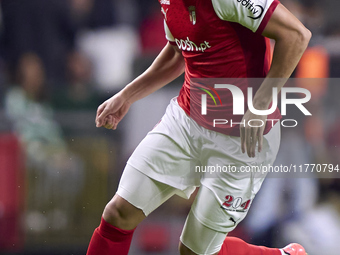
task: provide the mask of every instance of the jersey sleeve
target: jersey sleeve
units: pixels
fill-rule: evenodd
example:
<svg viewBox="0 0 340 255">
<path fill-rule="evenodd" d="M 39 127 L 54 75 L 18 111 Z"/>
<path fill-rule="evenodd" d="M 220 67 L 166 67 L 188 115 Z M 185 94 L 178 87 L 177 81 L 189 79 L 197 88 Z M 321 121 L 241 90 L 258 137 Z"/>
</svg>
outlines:
<svg viewBox="0 0 340 255">
<path fill-rule="evenodd" d="M 279 3 L 279 0 L 212 0 L 212 2 L 215 12 L 219 18 L 226 21 L 235 22 L 240 24 L 248 28 L 254 32 L 262 33 L 271 16 Z"/>
<path fill-rule="evenodd" d="M 167 40 L 168 40 L 170 44 L 175 45 L 176 43 L 175 44 L 175 39 L 171 33 L 167 25 L 165 19 L 164 22 L 164 26 L 165 36 Z"/>
</svg>

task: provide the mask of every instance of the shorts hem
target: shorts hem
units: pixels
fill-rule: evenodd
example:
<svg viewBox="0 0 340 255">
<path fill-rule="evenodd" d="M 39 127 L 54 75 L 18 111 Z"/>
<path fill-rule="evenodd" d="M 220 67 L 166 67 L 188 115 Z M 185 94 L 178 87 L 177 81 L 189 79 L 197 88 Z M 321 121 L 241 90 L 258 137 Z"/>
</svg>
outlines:
<svg viewBox="0 0 340 255">
<path fill-rule="evenodd" d="M 169 180 L 165 181 L 164 179 L 165 175 L 156 173 L 155 171 L 143 171 L 139 169 L 144 167 L 136 167 L 135 165 L 128 161 L 127 164 L 128 165 L 131 167 L 132 167 L 143 174 L 157 181 L 175 188 L 182 191 L 186 190 L 189 187 L 194 187 L 192 186 L 198 187 L 197 185 L 191 184 L 186 185 L 181 182 L 176 182 Z M 191 194 L 189 196 L 185 195 L 186 198 L 189 199 Z"/>
<path fill-rule="evenodd" d="M 226 228 L 216 227 L 212 227 L 212 223 L 213 222 L 209 221 L 211 223 L 207 223 L 205 222 L 201 219 L 197 215 L 193 210 L 191 210 L 193 214 L 197 221 L 198 221 L 203 225 L 208 228 L 214 231 L 219 232 L 225 234 L 227 234 L 232 231 L 234 227 L 228 227 L 231 228 L 230 230 L 226 231 Z"/>
<path fill-rule="evenodd" d="M 148 216 L 149 213 L 145 212 L 146 211 L 144 207 L 144 209 L 140 206 L 139 206 L 134 203 L 129 199 L 128 200 L 128 196 L 132 196 L 131 192 L 130 192 L 126 189 L 121 186 L 119 186 L 116 192 L 116 194 L 123 198 L 125 200 L 129 203 L 135 207 L 139 209 L 143 212 L 145 216 Z"/>
<path fill-rule="evenodd" d="M 210 255 L 219 252 L 223 244 L 223 241 L 219 247 L 213 249 L 211 248 L 211 244 L 213 241 L 213 239 L 209 241 L 211 242 L 208 244 L 206 249 L 204 253 L 201 253 L 191 247 L 187 243 L 183 241 L 183 231 L 180 237 L 180 239 L 181 243 L 194 252 L 198 255 Z M 210 229 L 215 232 L 215 236 L 214 238 L 219 234 L 227 235 L 229 233 L 220 232 L 222 231 L 217 231 L 207 226 L 200 221 L 193 212 L 192 209 L 189 213 L 189 215 L 192 214 L 192 215 L 195 219 L 196 220 L 205 227 Z M 209 253 L 206 252 L 209 251 Z"/>
</svg>

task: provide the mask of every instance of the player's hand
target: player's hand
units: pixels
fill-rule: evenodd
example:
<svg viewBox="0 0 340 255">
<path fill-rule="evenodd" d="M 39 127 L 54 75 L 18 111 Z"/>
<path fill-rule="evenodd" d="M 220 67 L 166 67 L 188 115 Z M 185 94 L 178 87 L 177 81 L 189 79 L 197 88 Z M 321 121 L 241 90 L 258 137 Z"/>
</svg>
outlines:
<svg viewBox="0 0 340 255">
<path fill-rule="evenodd" d="M 104 127 L 108 129 L 112 129 L 114 130 L 116 129 L 118 124 L 123 118 L 125 116 L 129 109 L 131 104 L 119 93 L 118 93 L 106 101 L 98 107 L 95 121 L 96 123 L 96 127 Z"/>
<path fill-rule="evenodd" d="M 256 146 L 258 143 L 258 152 L 261 152 L 262 148 L 263 140 L 263 134 L 266 122 L 267 116 L 265 115 L 256 115 L 251 112 L 248 110 L 245 114 L 241 122 L 241 123 L 245 123 L 245 125 L 240 124 L 241 145 L 241 149 L 243 153 L 247 152 L 248 157 L 255 157 Z M 251 127 L 247 124 L 249 120 L 254 120 L 250 122 Z"/>
</svg>

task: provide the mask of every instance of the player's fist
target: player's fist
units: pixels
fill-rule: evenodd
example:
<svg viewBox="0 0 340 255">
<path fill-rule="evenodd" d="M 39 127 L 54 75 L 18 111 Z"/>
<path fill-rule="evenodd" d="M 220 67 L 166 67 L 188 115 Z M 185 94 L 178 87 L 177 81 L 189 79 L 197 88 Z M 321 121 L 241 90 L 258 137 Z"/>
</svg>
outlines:
<svg viewBox="0 0 340 255">
<path fill-rule="evenodd" d="M 131 104 L 119 93 L 118 93 L 106 101 L 98 107 L 95 121 L 96 123 L 96 127 L 104 127 L 108 129 L 116 129 L 118 124 L 126 114 L 127 113 L 129 109 Z"/>
<path fill-rule="evenodd" d="M 114 122 L 114 116 L 112 115 L 108 115 L 105 120 L 105 122 L 103 126 L 104 128 L 108 129 L 112 129 L 115 123 Z"/>
</svg>

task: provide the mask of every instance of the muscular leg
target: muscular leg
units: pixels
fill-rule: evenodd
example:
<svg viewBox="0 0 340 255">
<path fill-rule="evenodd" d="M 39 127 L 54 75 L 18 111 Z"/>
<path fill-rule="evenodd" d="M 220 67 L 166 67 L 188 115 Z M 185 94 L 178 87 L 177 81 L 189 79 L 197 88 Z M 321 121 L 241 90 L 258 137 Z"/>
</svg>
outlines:
<svg viewBox="0 0 340 255">
<path fill-rule="evenodd" d="M 87 253 L 87 255 L 95 255 L 99 254 L 104 255 L 108 255 L 113 253 L 119 255 L 127 255 L 129 250 L 134 230 L 141 221 L 146 217 L 141 209 L 137 208 L 117 194 L 116 194 L 110 202 L 105 207 L 100 226 L 94 231 Z"/>
<path fill-rule="evenodd" d="M 128 165 L 125 169 L 121 179 L 117 193 L 110 202 L 106 205 L 100 226 L 96 229 L 92 237 L 88 250 L 87 255 L 109 255 L 113 254 L 118 255 L 127 255 L 129 250 L 134 230 L 141 221 L 151 212 L 176 193 L 177 189 L 165 184 L 154 180 Z"/>
<path fill-rule="evenodd" d="M 197 255 L 195 254 L 213 255 L 281 255 L 281 251 L 278 249 L 252 245 L 245 242 L 239 238 L 231 237 L 227 237 L 228 230 L 233 230 L 236 225 L 229 219 L 232 216 L 236 218 L 238 214 L 231 215 L 223 210 L 218 202 L 215 198 L 213 192 L 202 185 L 186 220 L 186 222 L 181 237 L 181 242 L 179 246 L 180 254 L 183 255 Z M 223 229 L 217 224 L 215 228 L 211 225 L 208 227 L 212 220 L 221 224 L 227 224 L 225 230 L 227 230 L 222 232 Z M 212 217 L 209 221 L 208 217 Z"/>
<path fill-rule="evenodd" d="M 126 230 L 131 230 L 137 227 L 138 224 L 146 218 L 146 217 L 142 210 L 137 208 L 131 204 L 123 198 L 116 194 L 112 199 L 106 206 L 103 213 L 103 219 L 108 223 L 118 228 Z"/>
</svg>

